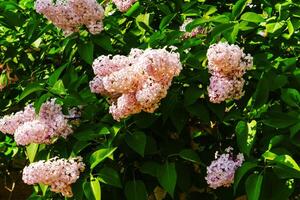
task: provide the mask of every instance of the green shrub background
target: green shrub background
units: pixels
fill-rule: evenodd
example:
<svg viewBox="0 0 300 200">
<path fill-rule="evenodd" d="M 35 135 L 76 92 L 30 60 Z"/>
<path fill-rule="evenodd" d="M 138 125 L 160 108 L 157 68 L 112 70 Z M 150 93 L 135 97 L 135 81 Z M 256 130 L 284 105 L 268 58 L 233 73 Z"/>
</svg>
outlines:
<svg viewBox="0 0 300 200">
<path fill-rule="evenodd" d="M 74 199 L 99 200 L 100 193 L 103 200 L 130 200 L 161 199 L 167 191 L 165 199 L 208 200 L 212 199 L 231 200 L 246 194 L 249 200 L 277 200 L 294 199 L 299 195 L 300 161 L 300 71 L 299 67 L 300 45 L 300 3 L 295 0 L 280 1 L 270 0 L 207 1 L 203 0 L 141 0 L 125 13 L 119 13 L 111 2 L 106 9 L 114 13 L 104 18 L 105 31 L 93 36 L 84 29 L 67 37 L 43 17 L 34 11 L 34 0 L 0 0 L 0 63 L 9 67 L 18 78 L 17 82 L 10 84 L 0 92 L 0 116 L 21 110 L 28 103 L 32 103 L 37 108 L 48 99 L 54 97 L 66 109 L 82 105 L 82 117 L 71 122 L 76 128 L 74 133 L 67 140 L 59 139 L 52 145 L 31 145 L 25 148 L 17 147 L 9 136 L 0 135 L 0 176 L 7 176 L 6 170 L 20 170 L 30 162 L 46 159 L 56 156 L 65 157 L 80 155 L 84 158 L 87 168 L 73 187 Z M 162 100 L 160 108 L 153 114 L 143 113 L 137 114 L 119 122 L 114 121 L 108 111 L 108 103 L 106 98 L 91 93 L 88 84 L 93 77 L 91 62 L 100 55 L 117 54 L 127 55 L 131 48 L 161 48 L 172 45 L 178 47 L 183 67 L 180 76 L 175 78 L 166 98 Z M 244 97 L 237 101 L 228 101 L 221 104 L 213 104 L 209 102 L 207 91 L 209 79 L 206 54 L 208 47 L 219 41 L 227 41 L 238 45 L 254 57 L 254 67 L 243 76 L 246 80 Z M 206 168 L 214 158 L 215 151 L 223 152 L 228 145 L 234 147 L 235 153 L 243 152 L 246 161 L 236 173 L 234 185 L 229 188 L 209 189 L 205 180 Z M 200 25 L 207 33 L 183 41 L 179 27 L 188 16 L 195 21 L 187 26 L 188 31 Z M 58 194 L 52 193 L 46 186 L 36 185 L 30 199 L 64 199 Z M 3 74 L 1 82 L 6 81 Z"/>
</svg>

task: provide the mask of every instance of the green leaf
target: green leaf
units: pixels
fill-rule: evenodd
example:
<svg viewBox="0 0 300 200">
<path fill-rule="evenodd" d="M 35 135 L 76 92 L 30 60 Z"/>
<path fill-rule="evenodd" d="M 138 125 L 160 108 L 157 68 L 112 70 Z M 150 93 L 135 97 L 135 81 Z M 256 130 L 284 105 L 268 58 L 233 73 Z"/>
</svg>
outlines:
<svg viewBox="0 0 300 200">
<path fill-rule="evenodd" d="M 113 48 L 111 39 L 108 35 L 100 34 L 102 35 L 97 35 L 92 37 L 93 42 L 97 45 L 108 51 L 113 52 L 114 49 Z"/>
<path fill-rule="evenodd" d="M 231 43 L 235 43 L 240 29 L 239 30 L 240 24 L 238 23 L 234 25 L 233 29 L 230 33 L 229 38 L 228 36 L 228 41 Z"/>
<path fill-rule="evenodd" d="M 294 191 L 295 187 L 295 183 L 293 180 L 289 179 L 279 179 L 277 175 L 272 170 L 266 169 L 264 175 L 263 182 L 263 186 L 261 190 L 261 194 L 260 199 L 263 200 L 267 199 L 268 200 L 286 200 L 290 199 L 289 197 Z"/>
<path fill-rule="evenodd" d="M 189 113 L 193 116 L 196 116 L 200 121 L 205 123 L 209 123 L 210 119 L 210 115 L 209 110 L 205 107 L 204 103 L 198 102 L 195 103 L 191 105 L 186 108 Z"/>
<path fill-rule="evenodd" d="M 41 84 L 37 83 L 34 83 L 27 85 L 25 89 L 20 96 L 18 100 L 19 101 L 20 101 L 29 95 L 35 92 L 40 91 L 44 91 L 45 89 Z"/>
<path fill-rule="evenodd" d="M 284 34 L 283 37 L 287 38 L 285 39 L 290 39 L 293 34 L 294 34 L 295 30 L 293 24 L 289 18 L 287 21 L 287 26 L 289 34 Z"/>
<path fill-rule="evenodd" d="M 242 121 L 240 121 L 237 125 L 235 131 L 236 131 L 237 139 L 238 146 L 241 152 L 249 156 L 250 154 L 250 152 L 254 143 L 256 134 L 256 124 L 257 124 L 255 120 L 253 120 L 249 123 Z"/>
<path fill-rule="evenodd" d="M 207 19 L 201 18 L 193 20 L 191 23 L 187 24 L 186 29 L 186 31 L 191 32 L 192 30 L 200 25 L 205 24 L 203 23 L 213 22 L 220 23 L 224 24 L 229 22 L 230 21 L 228 17 L 229 16 L 223 15 L 217 15 L 219 16 L 214 16 Z"/>
<path fill-rule="evenodd" d="M 157 177 L 159 182 L 164 189 L 170 194 L 173 199 L 174 195 L 174 192 L 177 180 L 177 175 L 175 165 L 175 163 L 171 163 L 167 162 L 165 164 L 161 166 L 160 171 L 159 169 Z"/>
<path fill-rule="evenodd" d="M 122 188 L 122 186 L 119 175 L 117 171 L 111 168 L 105 167 L 98 172 L 98 179 L 103 183 L 107 184 L 121 188 Z"/>
<path fill-rule="evenodd" d="M 132 5 L 128 11 L 123 15 L 128 17 L 132 16 L 135 12 L 136 11 L 137 11 L 140 6 L 140 4 L 141 3 L 137 2 L 136 3 Z"/>
<path fill-rule="evenodd" d="M 91 174 L 90 180 L 91 180 L 90 182 L 93 195 L 95 199 L 96 200 L 101 200 L 101 187 L 99 182 L 98 179 L 94 178 Z"/>
<path fill-rule="evenodd" d="M 220 35 L 226 31 L 233 29 L 233 28 L 235 25 L 235 23 L 225 23 L 227 24 L 222 24 L 218 25 L 211 31 L 210 38 L 215 39 L 216 39 L 216 37 Z"/>
<path fill-rule="evenodd" d="M 175 107 L 175 109 L 170 112 L 172 112 L 171 116 L 171 120 L 173 124 L 176 128 L 178 132 L 181 132 L 185 125 L 188 119 L 188 116 L 186 111 L 182 104 L 176 104 Z"/>
<path fill-rule="evenodd" d="M 280 30 L 284 26 L 284 22 L 277 22 L 273 23 L 270 23 L 266 25 L 266 31 L 269 33 L 275 33 L 275 32 Z"/>
<path fill-rule="evenodd" d="M 235 173 L 234 179 L 234 183 L 233 187 L 234 189 L 234 193 L 236 193 L 238 187 L 240 182 L 245 175 L 253 169 L 257 167 L 257 163 L 249 162 L 244 162 L 241 167 L 239 167 Z"/>
<path fill-rule="evenodd" d="M 299 135 L 300 127 L 300 122 L 297 123 L 290 128 L 290 138 L 293 144 L 297 145 L 295 146 L 300 146 L 300 133 Z"/>
<path fill-rule="evenodd" d="M 249 176 L 246 181 L 246 191 L 248 200 L 259 200 L 260 195 L 261 191 L 262 184 L 263 178 L 263 176 L 258 174 L 253 174 Z"/>
<path fill-rule="evenodd" d="M 177 14 L 172 14 L 165 16 L 161 21 L 159 27 L 160 31 L 161 30 L 165 29 L 174 18 Z"/>
<path fill-rule="evenodd" d="M 232 9 L 232 19 L 237 19 L 238 16 L 242 13 L 246 6 L 248 2 L 247 0 L 238 0 L 234 5 Z"/>
<path fill-rule="evenodd" d="M 87 141 L 78 141 L 74 144 L 73 148 L 73 152 L 74 152 L 76 156 L 78 154 L 84 149 L 91 144 Z"/>
<path fill-rule="evenodd" d="M 8 79 L 7 75 L 3 73 L 4 74 L 0 74 L 0 84 L 2 88 L 8 85 Z"/>
<path fill-rule="evenodd" d="M 300 92 L 299 94 L 298 90 L 291 88 L 287 88 L 289 89 L 282 89 L 281 93 L 281 97 L 284 102 L 290 106 L 294 107 L 298 107 L 299 109 L 300 99 Z"/>
<path fill-rule="evenodd" d="M 78 51 L 81 58 L 86 62 L 91 65 L 93 61 L 94 45 L 92 42 L 89 42 L 85 43 L 80 43 L 78 46 Z"/>
<path fill-rule="evenodd" d="M 127 133 L 125 137 L 125 141 L 128 145 L 130 147 L 136 152 L 142 156 L 144 156 L 145 149 L 146 143 L 146 136 L 143 132 L 137 131 L 133 133 Z"/>
<path fill-rule="evenodd" d="M 186 160 L 197 163 L 200 163 L 200 159 L 198 155 L 199 154 L 196 154 L 193 150 L 189 149 L 184 149 L 186 150 L 182 150 L 179 154 L 180 157 Z"/>
<path fill-rule="evenodd" d="M 48 188 L 50 186 L 46 185 L 45 185 L 41 183 L 38 184 L 42 192 L 43 196 L 45 196 Z"/>
<path fill-rule="evenodd" d="M 185 106 L 191 105 L 192 104 L 196 102 L 200 97 L 203 93 L 203 89 L 202 91 L 201 89 L 197 87 L 192 86 L 187 88 L 184 94 L 184 102 Z"/>
<path fill-rule="evenodd" d="M 90 200 L 95 200 L 95 199 L 91 185 L 91 183 L 87 181 L 85 181 L 82 186 L 83 188 L 84 193 L 87 199 Z"/>
<path fill-rule="evenodd" d="M 270 83 L 269 82 L 269 87 L 270 91 L 273 91 L 282 87 L 288 83 L 288 79 L 287 76 L 283 75 L 276 75 L 275 74 L 275 78 L 273 75 Z"/>
<path fill-rule="evenodd" d="M 49 77 L 48 81 L 49 85 L 54 85 L 58 80 L 58 79 L 64 70 L 68 65 L 66 64 L 62 66 L 55 70 L 51 76 Z"/>
<path fill-rule="evenodd" d="M 35 157 L 37 153 L 39 146 L 39 144 L 35 144 L 33 143 L 27 146 L 26 147 L 26 151 L 28 158 L 31 164 L 32 163 L 33 163 L 35 159 Z"/>
<path fill-rule="evenodd" d="M 268 100 L 269 96 L 269 80 L 268 80 L 266 75 L 264 74 L 263 73 L 257 85 L 256 90 L 253 97 L 254 105 L 255 108 L 258 108 L 265 104 Z"/>
<path fill-rule="evenodd" d="M 284 113 L 275 111 L 269 113 L 268 114 L 263 121 L 263 123 L 271 127 L 276 128 L 286 128 L 299 122 L 299 119 L 295 116 L 291 114 Z"/>
<path fill-rule="evenodd" d="M 98 164 L 111 155 L 117 148 L 105 148 L 107 149 L 102 149 L 98 150 L 91 155 L 90 158 L 91 169 L 95 168 Z"/>
<path fill-rule="evenodd" d="M 250 22 L 257 23 L 264 22 L 265 20 L 262 16 L 256 13 L 252 12 L 248 12 L 244 13 L 241 17 L 241 21 L 242 20 Z"/>
<path fill-rule="evenodd" d="M 142 173 L 150 175 L 154 177 L 157 177 L 158 173 L 158 172 L 160 169 L 160 165 L 158 163 L 150 161 L 147 162 L 146 162 L 141 166 L 140 170 Z"/>
<path fill-rule="evenodd" d="M 284 165 L 290 168 L 300 172 L 300 168 L 296 162 L 291 156 L 287 155 L 278 155 L 269 151 L 266 151 L 262 156 L 267 160 L 269 160 L 279 164 Z"/>
<path fill-rule="evenodd" d="M 53 86 L 50 90 L 50 92 L 51 92 L 58 95 L 64 95 L 66 94 L 66 90 L 64 86 L 64 84 L 62 80 L 58 80 Z"/>
<path fill-rule="evenodd" d="M 286 135 L 274 135 L 276 136 L 272 137 L 269 143 L 268 150 L 271 150 L 273 148 L 286 141 L 288 138 Z"/>
<path fill-rule="evenodd" d="M 125 195 L 127 200 L 147 200 L 147 191 L 145 186 L 143 182 L 139 180 L 133 180 L 135 181 L 130 181 L 126 183 L 125 188 Z"/>
<path fill-rule="evenodd" d="M 100 136 L 99 135 L 99 134 L 96 133 L 92 130 L 82 130 L 84 131 L 75 132 L 73 136 L 78 140 L 81 141 L 89 141 L 94 139 Z"/>
</svg>

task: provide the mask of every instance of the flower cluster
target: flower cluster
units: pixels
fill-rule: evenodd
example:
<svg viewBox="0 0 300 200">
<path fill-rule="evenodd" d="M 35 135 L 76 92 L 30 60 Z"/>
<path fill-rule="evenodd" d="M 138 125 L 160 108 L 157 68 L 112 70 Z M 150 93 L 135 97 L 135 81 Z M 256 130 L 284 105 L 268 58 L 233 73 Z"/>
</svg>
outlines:
<svg viewBox="0 0 300 200">
<path fill-rule="evenodd" d="M 39 115 L 36 115 L 34 109 L 32 105 L 26 106 L 24 110 L 16 113 L 9 116 L 5 116 L 4 118 L 0 119 L 0 131 L 7 134 L 13 134 L 16 142 L 20 145 L 27 145 L 31 143 L 43 144 L 47 144 L 51 143 L 53 138 L 60 137 L 66 138 L 68 135 L 72 133 L 72 130 L 61 110 L 61 106 L 56 104 L 55 103 L 55 99 L 53 99 L 45 103 L 41 106 L 40 110 Z"/>
<path fill-rule="evenodd" d="M 54 25 L 60 28 L 64 31 L 66 35 L 70 34 L 74 32 L 77 32 L 80 26 L 85 25 L 88 29 L 90 33 L 95 34 L 100 33 L 103 29 L 103 23 L 102 21 L 104 17 L 104 10 L 100 4 L 98 4 L 96 0 L 56 0 L 55 4 L 52 0 L 37 0 L 35 6 L 36 11 L 44 15 L 48 19 L 53 22 Z"/>
<path fill-rule="evenodd" d="M 138 0 L 113 0 L 114 3 L 121 12 L 126 12 L 132 5 L 132 4 L 136 2 Z"/>
<path fill-rule="evenodd" d="M 92 92 L 110 96 L 111 98 L 112 104 L 110 108 L 110 112 L 113 116 L 115 120 L 119 120 L 133 114 L 143 111 L 152 113 L 158 108 L 160 100 L 167 95 L 167 91 L 170 86 L 174 76 L 178 76 L 182 68 L 182 67 L 178 53 L 170 52 L 165 49 L 148 49 L 144 51 L 137 49 L 132 49 L 128 57 L 125 56 L 117 55 L 113 57 L 109 56 L 101 56 L 93 62 L 93 68 L 96 76 L 90 83 L 90 87 Z"/>
<path fill-rule="evenodd" d="M 35 119 L 35 111 L 32 105 L 29 105 L 24 108 L 24 111 L 20 111 L 16 113 L 9 116 L 5 116 L 1 119 L 0 120 L 0 131 L 5 134 L 9 134 L 13 135 L 17 129 L 19 127 L 25 123 L 26 122 L 31 121 Z"/>
<path fill-rule="evenodd" d="M 183 38 L 186 39 L 194 37 L 198 35 L 199 34 L 205 34 L 206 32 L 207 31 L 203 28 L 199 26 L 199 27 L 194 28 L 191 32 L 187 32 L 186 30 L 186 26 L 194 20 L 190 18 L 187 18 L 184 22 L 180 27 L 180 31 L 184 32 Z"/>
<path fill-rule="evenodd" d="M 23 174 L 22 178 L 25 183 L 31 185 L 40 183 L 51 186 L 51 191 L 58 193 L 62 193 L 63 196 L 68 197 L 72 197 L 73 195 L 71 185 L 76 182 L 80 175 L 80 172 L 83 172 L 85 168 L 85 164 L 82 162 L 82 158 L 78 157 L 67 160 L 68 159 L 59 159 L 55 157 L 47 161 L 40 161 L 31 164 L 23 169 Z"/>
<path fill-rule="evenodd" d="M 208 60 L 208 66 L 209 72 L 213 75 L 210 79 L 210 85 L 208 88 L 209 97 L 211 102 L 216 103 L 220 103 L 228 99 L 240 99 L 244 94 L 243 90 L 244 82 L 243 76 L 247 70 L 253 66 L 253 59 L 250 54 L 246 55 L 240 47 L 236 45 L 230 45 L 227 43 L 222 43 L 220 42 L 209 47 L 207 54 Z"/>
<path fill-rule="evenodd" d="M 235 171 L 241 166 L 244 161 L 244 157 L 243 154 L 239 153 L 234 160 L 232 152 L 233 148 L 232 147 L 228 147 L 225 151 L 226 151 L 226 153 L 219 155 L 217 151 L 214 158 L 217 160 L 212 161 L 212 163 L 207 168 L 207 175 L 205 178 L 208 184 L 211 188 L 215 189 L 222 186 L 226 187 L 230 187 L 234 180 Z"/>
</svg>

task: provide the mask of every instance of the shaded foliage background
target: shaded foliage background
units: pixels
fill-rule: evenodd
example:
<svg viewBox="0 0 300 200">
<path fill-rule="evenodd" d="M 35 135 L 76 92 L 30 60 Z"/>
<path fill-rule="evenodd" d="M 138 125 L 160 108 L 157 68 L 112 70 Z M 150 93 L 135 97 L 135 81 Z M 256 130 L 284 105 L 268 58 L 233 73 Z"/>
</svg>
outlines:
<svg viewBox="0 0 300 200">
<path fill-rule="evenodd" d="M 0 5 L 0 64 L 11 69 L 12 73 L 18 77 L 18 81 L 7 85 L 0 93 L 0 104 L 1 116 L 21 110 L 27 103 L 34 103 L 36 109 L 49 98 L 54 97 L 66 109 L 80 105 L 82 114 L 81 119 L 75 119 L 71 122 L 76 128 L 74 134 L 66 140 L 59 139 L 52 145 L 31 145 L 25 148 L 17 147 L 9 136 L 0 135 L 0 174 L 6 177 L 8 171 L 20 171 L 24 165 L 31 162 L 56 156 L 65 157 L 81 155 L 87 165 L 87 169 L 73 188 L 75 194 L 74 199 L 101 199 L 124 199 L 132 200 L 155 199 L 232 199 L 247 194 L 249 200 L 266 199 L 279 200 L 296 198 L 299 194 L 300 163 L 300 86 L 299 51 L 300 4 L 296 1 L 252 1 L 242 0 L 235 1 L 175 0 L 140 0 L 125 14 L 118 12 L 110 2 L 106 7 L 105 31 L 97 35 L 90 35 L 84 28 L 68 37 L 33 10 L 34 0 L 1 0 Z M 114 121 L 108 111 L 109 104 L 105 98 L 91 93 L 87 83 L 94 77 L 91 66 L 92 60 L 101 55 L 128 54 L 131 48 L 161 48 L 172 45 L 178 47 L 184 68 L 180 76 L 173 80 L 173 84 L 158 110 L 154 114 L 140 113 L 118 123 Z M 254 68 L 246 74 L 245 96 L 240 100 L 217 104 L 209 103 L 207 92 L 209 77 L 207 69 L 206 51 L 210 45 L 221 40 L 237 44 L 254 57 Z M 237 172 L 233 188 L 209 189 L 205 181 L 206 167 L 214 158 L 215 151 L 223 152 L 230 145 L 246 156 L 246 161 Z M 206 32 L 194 38 L 183 40 L 179 27 L 188 16 L 195 20 L 186 27 L 189 31 L 200 25 Z M 29 199 L 63 199 L 60 195 L 52 193 L 44 185 L 34 186 L 33 193 Z M 5 82 L 6 70 L 2 70 L 3 77 L 0 81 Z"/>
</svg>

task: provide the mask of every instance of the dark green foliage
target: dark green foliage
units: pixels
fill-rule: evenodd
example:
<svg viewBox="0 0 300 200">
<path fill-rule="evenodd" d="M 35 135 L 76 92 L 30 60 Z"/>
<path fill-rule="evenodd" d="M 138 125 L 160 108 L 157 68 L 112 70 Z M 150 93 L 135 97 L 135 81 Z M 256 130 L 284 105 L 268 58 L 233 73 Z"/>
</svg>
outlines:
<svg viewBox="0 0 300 200">
<path fill-rule="evenodd" d="M 124 14 L 116 11 L 104 19 L 105 29 L 101 34 L 92 36 L 84 29 L 67 37 L 33 9 L 34 0 L 0 0 L 0 64 L 7 65 L 18 78 L 17 82 L 10 84 L 0 92 L 0 116 L 21 110 L 28 103 L 33 103 L 37 110 L 47 99 L 55 97 L 65 110 L 77 106 L 82 106 L 82 118 L 71 120 L 76 130 L 67 140 L 60 139 L 52 145 L 31 145 L 26 148 L 17 147 L 10 136 L 0 135 L 0 175 L 9 176 L 4 173 L 8 170 L 21 170 L 27 157 L 27 163 L 56 156 L 65 157 L 81 155 L 87 166 L 77 183 L 73 185 L 74 199 L 95 199 L 114 200 L 170 199 L 215 199 L 228 200 L 247 195 L 249 200 L 277 200 L 292 199 L 299 195 L 300 161 L 300 71 L 299 67 L 300 45 L 300 3 L 295 0 L 279 1 L 240 0 L 236 1 L 182 0 L 141 0 Z M 88 85 L 93 76 L 91 62 L 100 55 L 128 54 L 131 48 L 161 48 L 172 45 L 178 47 L 183 67 L 180 76 L 175 78 L 166 98 L 162 100 L 160 107 L 154 114 L 140 113 L 120 122 L 114 121 L 108 111 L 108 99 L 91 93 Z M 219 41 L 226 41 L 237 44 L 254 57 L 254 68 L 246 73 L 245 96 L 237 101 L 228 101 L 221 104 L 213 104 L 209 102 L 207 91 L 209 76 L 207 69 L 206 51 L 210 45 Z M 244 153 L 246 162 L 237 171 L 234 184 L 231 188 L 209 189 L 205 180 L 206 168 L 214 158 L 215 151 L 222 151 L 229 146 L 234 147 L 235 151 Z M 179 27 L 188 16 L 195 20 L 187 26 L 187 31 L 199 26 L 207 31 L 195 37 L 183 40 Z M 36 186 L 30 200 L 45 199 L 64 199 L 58 194 L 52 193 L 48 188 Z"/>
</svg>

